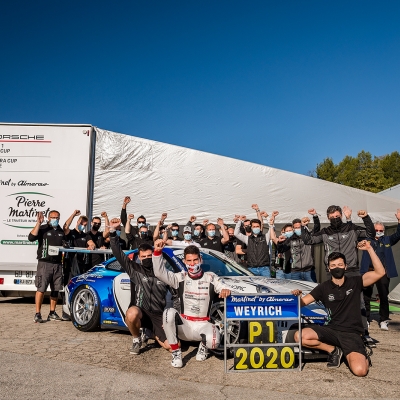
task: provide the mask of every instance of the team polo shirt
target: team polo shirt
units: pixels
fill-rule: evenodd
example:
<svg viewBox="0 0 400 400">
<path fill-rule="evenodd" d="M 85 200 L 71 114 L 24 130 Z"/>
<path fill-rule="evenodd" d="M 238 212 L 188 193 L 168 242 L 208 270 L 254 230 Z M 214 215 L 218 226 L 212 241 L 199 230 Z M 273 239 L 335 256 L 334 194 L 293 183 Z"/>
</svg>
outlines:
<svg viewBox="0 0 400 400">
<path fill-rule="evenodd" d="M 221 241 L 221 237 L 218 237 L 216 236 L 211 239 L 207 237 L 204 238 L 199 241 L 200 246 L 204 248 L 215 250 L 221 252 L 223 252 L 223 245 Z"/>
<path fill-rule="evenodd" d="M 360 307 L 361 309 L 361 296 L 363 285 L 362 276 L 346 277 L 345 275 L 343 285 L 339 286 L 335 284 L 332 280 L 328 280 L 320 284 L 313 289 L 309 294 L 317 301 L 321 301 L 324 305 L 328 314 L 328 319 L 326 325 L 339 331 L 359 333 L 363 334 L 364 330 L 361 318 Z"/>
</svg>

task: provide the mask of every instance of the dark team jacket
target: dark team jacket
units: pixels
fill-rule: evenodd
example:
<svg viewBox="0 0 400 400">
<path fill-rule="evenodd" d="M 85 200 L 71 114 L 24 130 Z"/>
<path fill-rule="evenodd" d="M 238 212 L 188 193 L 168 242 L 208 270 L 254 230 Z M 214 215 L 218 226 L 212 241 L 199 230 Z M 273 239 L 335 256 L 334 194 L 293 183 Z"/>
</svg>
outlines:
<svg viewBox="0 0 400 400">
<path fill-rule="evenodd" d="M 113 231 L 110 235 L 111 250 L 121 266 L 129 276 L 132 283 L 131 286 L 131 291 L 134 290 L 134 295 L 130 296 L 134 301 L 134 305 L 148 311 L 155 313 L 162 313 L 166 305 L 166 297 L 169 287 L 155 277 L 153 269 L 147 270 L 140 264 L 128 258 L 122 250 L 119 243 L 119 239 Z"/>
<path fill-rule="evenodd" d="M 385 236 L 377 238 L 371 240 L 371 244 L 375 251 L 385 268 L 388 278 L 393 278 L 398 276 L 397 270 L 393 254 L 391 247 L 397 243 L 400 239 L 400 224 L 398 224 L 397 229 L 395 233 L 389 236 Z M 371 259 L 368 252 L 364 251 L 362 255 L 360 273 L 363 274 L 367 272 L 372 264 Z"/>
<path fill-rule="evenodd" d="M 357 248 L 356 248 L 358 240 L 368 238 L 375 238 L 375 230 L 374 225 L 368 214 L 363 220 L 366 228 L 356 225 L 350 221 L 341 225 L 337 230 L 331 226 L 322 229 L 318 232 L 312 234 L 306 230 L 302 230 L 302 234 L 301 237 L 305 244 L 317 244 L 323 242 L 325 249 L 325 256 L 324 260 L 327 270 L 328 260 L 328 256 L 333 252 L 339 252 L 345 255 L 347 264 L 347 272 L 359 271 L 358 252 Z"/>
</svg>

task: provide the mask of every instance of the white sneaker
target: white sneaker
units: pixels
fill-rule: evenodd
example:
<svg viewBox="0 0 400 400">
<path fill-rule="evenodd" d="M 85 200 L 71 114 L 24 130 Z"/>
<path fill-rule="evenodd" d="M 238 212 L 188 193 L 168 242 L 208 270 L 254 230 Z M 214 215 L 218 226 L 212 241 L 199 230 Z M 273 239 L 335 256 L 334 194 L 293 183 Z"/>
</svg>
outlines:
<svg viewBox="0 0 400 400">
<path fill-rule="evenodd" d="M 385 321 L 380 322 L 380 329 L 382 330 L 386 330 L 387 332 L 388 328 L 389 321 L 387 320 Z"/>
<path fill-rule="evenodd" d="M 206 359 L 208 355 L 208 348 L 207 350 L 206 345 L 205 347 L 201 341 L 200 343 L 196 357 L 197 362 L 198 361 L 202 361 L 206 360 Z"/>
<path fill-rule="evenodd" d="M 182 353 L 180 349 L 174 351 L 170 354 L 172 354 L 172 358 L 171 365 L 176 368 L 182 368 L 183 364 L 182 359 Z"/>
</svg>

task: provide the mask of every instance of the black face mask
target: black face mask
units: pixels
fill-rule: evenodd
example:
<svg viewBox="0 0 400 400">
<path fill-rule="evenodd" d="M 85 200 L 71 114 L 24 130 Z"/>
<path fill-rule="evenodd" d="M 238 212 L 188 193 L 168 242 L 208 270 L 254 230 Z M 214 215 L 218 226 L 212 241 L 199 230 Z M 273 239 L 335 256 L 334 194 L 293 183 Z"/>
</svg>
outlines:
<svg viewBox="0 0 400 400">
<path fill-rule="evenodd" d="M 233 235 L 229 235 L 229 240 L 232 241 L 234 240 L 235 236 Z"/>
<path fill-rule="evenodd" d="M 141 261 L 143 266 L 146 270 L 151 270 L 153 267 L 152 259 L 150 258 L 146 258 Z"/>
<path fill-rule="evenodd" d="M 250 233 L 251 231 L 251 226 L 249 225 L 245 227 L 245 232 Z"/>
<path fill-rule="evenodd" d="M 341 217 L 338 217 L 330 219 L 330 223 L 332 227 L 338 229 L 336 228 L 340 228 L 343 224 L 343 222 L 341 218 Z"/>
<path fill-rule="evenodd" d="M 141 237 L 144 238 L 148 236 L 148 233 L 146 232 L 140 232 Z"/>
<path fill-rule="evenodd" d="M 94 231 L 98 231 L 101 225 L 99 224 L 94 224 L 93 223 L 92 228 Z"/>
<path fill-rule="evenodd" d="M 342 279 L 345 273 L 345 268 L 341 268 L 337 267 L 337 268 L 330 269 L 330 272 L 333 277 L 337 279 Z"/>
</svg>

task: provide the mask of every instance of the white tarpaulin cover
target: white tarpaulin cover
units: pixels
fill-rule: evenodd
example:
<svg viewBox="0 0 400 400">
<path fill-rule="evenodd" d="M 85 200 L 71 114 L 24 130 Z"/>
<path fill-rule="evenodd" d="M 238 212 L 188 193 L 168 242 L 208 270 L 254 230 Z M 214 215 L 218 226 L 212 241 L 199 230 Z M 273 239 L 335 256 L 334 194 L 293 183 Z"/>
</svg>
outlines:
<svg viewBox="0 0 400 400">
<path fill-rule="evenodd" d="M 168 212 L 167 222 L 184 223 L 194 214 L 199 222 L 206 218 L 215 223 L 218 216 L 230 224 L 235 214 L 243 214 L 254 219 L 256 213 L 251 208 L 251 203 L 257 203 L 261 209 L 270 213 L 277 209 L 280 213 L 277 219 L 277 223 L 284 223 L 306 215 L 308 209 L 315 208 L 320 215 L 322 222 L 327 222 L 326 210 L 329 205 L 349 206 L 353 211 L 353 222 L 361 222 L 357 215 L 357 210 L 366 209 L 374 220 L 379 220 L 387 224 L 397 223 L 395 216 L 396 209 L 400 207 L 400 202 L 383 196 L 306 176 L 257 164 L 172 145 L 108 131 L 97 128 L 94 194 L 94 215 L 99 215 L 101 211 L 107 211 L 110 217 L 119 216 L 124 196 L 130 196 L 132 200 L 127 209 L 128 213 L 135 213 L 135 219 L 141 214 L 145 215 L 149 223 L 153 225 L 159 220 L 162 212 Z"/>
</svg>

